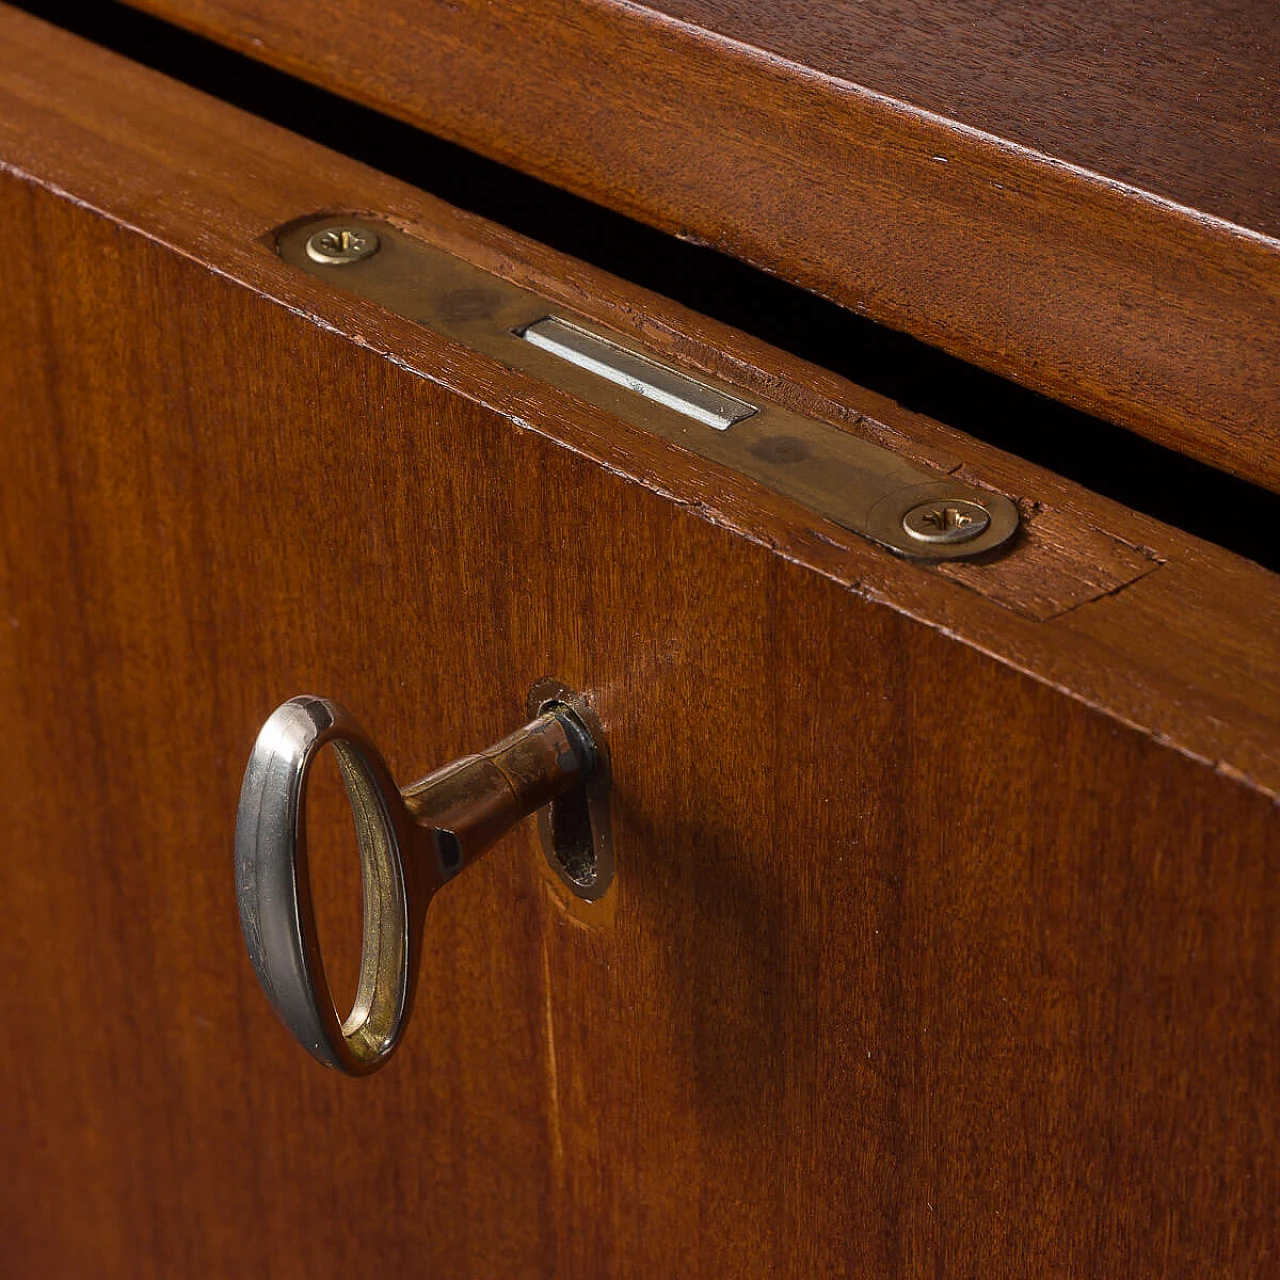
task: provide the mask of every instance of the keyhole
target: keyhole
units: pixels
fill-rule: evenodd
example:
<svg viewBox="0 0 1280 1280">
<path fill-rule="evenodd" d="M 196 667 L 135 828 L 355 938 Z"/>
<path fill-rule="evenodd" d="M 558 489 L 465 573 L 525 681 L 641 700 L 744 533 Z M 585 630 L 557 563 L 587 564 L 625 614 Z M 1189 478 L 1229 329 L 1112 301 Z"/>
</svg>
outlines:
<svg viewBox="0 0 1280 1280">
<path fill-rule="evenodd" d="M 529 695 L 529 711 L 533 716 L 567 709 L 585 726 L 595 745 L 596 767 L 587 782 L 554 799 L 539 815 L 538 826 L 544 854 L 562 882 L 581 898 L 593 901 L 603 896 L 612 882 L 614 867 L 609 823 L 608 798 L 611 776 L 602 727 L 585 700 L 554 679 L 539 681 Z"/>
</svg>

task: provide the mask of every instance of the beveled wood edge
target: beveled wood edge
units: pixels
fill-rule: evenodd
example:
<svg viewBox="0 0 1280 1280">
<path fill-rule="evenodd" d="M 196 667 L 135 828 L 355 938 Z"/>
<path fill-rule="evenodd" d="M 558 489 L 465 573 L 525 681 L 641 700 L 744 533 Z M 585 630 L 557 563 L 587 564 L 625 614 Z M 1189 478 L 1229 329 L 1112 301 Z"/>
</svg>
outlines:
<svg viewBox="0 0 1280 1280">
<path fill-rule="evenodd" d="M 1280 492 L 1280 390 L 1272 373 L 1280 360 L 1280 241 L 637 5 L 611 0 L 556 0 L 537 9 L 491 4 L 482 20 L 466 6 L 386 3 L 419 38 L 385 46 L 377 32 L 344 26 L 339 40 L 317 40 L 306 18 L 229 11 L 223 0 L 130 0 L 149 11 L 665 230 L 696 238 L 967 360 Z M 592 120 L 626 117 L 626 131 L 562 121 L 575 112 Z M 590 113 L 574 102 L 572 85 L 593 84 Z M 520 59 L 490 57 L 510 46 L 518 23 Z M 427 38 L 450 54 L 446 60 L 420 56 Z M 664 68 L 663 93 L 645 93 L 656 66 Z M 468 83 L 485 86 L 475 99 L 457 88 Z"/>
<path fill-rule="evenodd" d="M 0 5 L 0 170 L 50 190 L 199 264 L 223 278 L 494 410 L 515 429 L 532 431 L 705 520 L 949 636 L 1280 802 L 1280 599 L 1276 575 L 902 408 L 826 372 L 433 198 Z M 1083 522 L 1159 555 L 1164 566 L 1117 593 L 1048 623 L 1029 620 L 817 519 L 762 488 L 529 378 L 510 373 L 422 328 L 286 267 L 270 250 L 274 228 L 298 216 L 330 209 L 380 214 L 519 283 L 529 283 L 618 329 L 746 386 L 767 386 L 773 398 L 882 441 L 898 439 L 911 456 L 945 460 L 1010 492 L 1032 494 Z M 1155 624 L 1176 637 L 1168 651 L 1152 655 L 1148 639 Z"/>
</svg>

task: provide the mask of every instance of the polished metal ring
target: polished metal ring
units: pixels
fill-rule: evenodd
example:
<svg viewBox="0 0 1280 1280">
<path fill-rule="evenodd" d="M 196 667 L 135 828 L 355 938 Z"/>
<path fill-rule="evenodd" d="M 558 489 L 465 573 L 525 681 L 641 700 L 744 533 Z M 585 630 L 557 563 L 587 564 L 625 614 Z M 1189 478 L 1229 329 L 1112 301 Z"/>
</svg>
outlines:
<svg viewBox="0 0 1280 1280">
<path fill-rule="evenodd" d="M 415 888 L 405 875 L 411 847 L 425 837 L 411 819 L 382 756 L 352 716 L 340 704 L 307 695 L 286 701 L 265 721 L 245 772 L 236 822 L 236 884 L 241 923 L 247 947 L 264 990 L 280 1018 L 317 1060 L 349 1074 L 366 1075 L 381 1065 L 397 1046 L 411 1004 L 420 916 Z M 318 943 L 307 865 L 305 806 L 309 772 L 319 750 L 332 744 L 354 812 L 362 866 L 364 929 L 357 994 L 350 1014 L 341 1022 L 334 1007 Z"/>
</svg>

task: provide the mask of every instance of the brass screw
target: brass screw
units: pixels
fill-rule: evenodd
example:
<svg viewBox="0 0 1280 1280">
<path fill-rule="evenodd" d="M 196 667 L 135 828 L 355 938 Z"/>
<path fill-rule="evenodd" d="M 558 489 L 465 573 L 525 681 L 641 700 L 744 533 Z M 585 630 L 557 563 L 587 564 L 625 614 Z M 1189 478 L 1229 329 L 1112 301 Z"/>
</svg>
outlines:
<svg viewBox="0 0 1280 1280">
<path fill-rule="evenodd" d="M 312 261 L 325 265 L 345 265 L 371 256 L 378 251 L 380 243 L 378 236 L 370 230 L 355 226 L 334 226 L 319 231 L 310 236 L 305 245 L 307 255 Z"/>
<path fill-rule="evenodd" d="M 949 499 L 942 501 L 918 505 L 907 512 L 902 521 L 905 532 L 916 541 L 935 544 L 951 544 L 969 541 L 979 536 L 989 527 L 991 518 L 989 512 L 977 503 L 962 499 Z"/>
</svg>

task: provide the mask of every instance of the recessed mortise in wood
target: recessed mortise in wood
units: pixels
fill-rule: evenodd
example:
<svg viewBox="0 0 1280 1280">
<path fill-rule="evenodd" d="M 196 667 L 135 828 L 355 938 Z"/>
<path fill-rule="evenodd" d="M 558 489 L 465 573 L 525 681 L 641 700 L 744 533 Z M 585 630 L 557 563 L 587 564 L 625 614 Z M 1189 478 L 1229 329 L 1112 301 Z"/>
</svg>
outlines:
<svg viewBox="0 0 1280 1280">
<path fill-rule="evenodd" d="M 277 232 L 277 251 L 284 260 L 340 290 L 362 297 L 585 401 L 612 416 L 663 437 L 706 460 L 726 466 L 851 531 L 912 559 L 934 561 L 987 557 L 1012 549 L 1019 526 L 1018 508 L 1007 496 L 917 465 L 894 452 L 820 418 L 803 415 L 765 397 L 741 398 L 735 385 L 677 368 L 609 334 L 594 331 L 590 319 L 383 221 L 320 216 L 291 221 Z M 904 527 L 904 517 L 923 502 L 983 513 L 963 537 L 923 538 Z M 359 232 L 380 245 L 377 252 L 358 261 L 318 262 L 307 246 Z"/>
<path fill-rule="evenodd" d="M 533 717 L 566 709 L 581 721 L 591 735 L 596 763 L 588 782 L 554 799 L 537 814 L 539 837 L 548 863 L 560 879 L 576 896 L 592 902 L 602 898 L 612 883 L 614 872 L 608 801 L 611 778 L 609 759 L 603 727 L 585 700 L 555 678 L 545 678 L 533 685 L 526 705 Z"/>
<path fill-rule="evenodd" d="M 1158 567 L 1158 559 L 990 477 L 957 475 L 958 462 L 942 463 L 853 434 L 828 420 L 783 408 L 759 392 L 707 376 L 704 362 L 695 377 L 628 344 L 594 329 L 600 318 L 584 318 L 536 291 L 382 221 L 376 222 L 379 251 L 365 260 L 330 268 L 316 262 L 304 247 L 328 229 L 357 229 L 371 220 L 337 213 L 292 220 L 275 232 L 276 248 L 282 258 L 341 291 L 365 298 L 584 400 L 607 413 L 666 438 L 710 462 L 724 465 L 842 527 L 920 562 L 932 562 L 939 572 L 1023 615 L 1043 621 L 1117 590 Z M 904 523 L 910 516 L 962 512 L 971 524 L 934 533 L 926 523 L 914 531 Z M 689 411 L 695 400 L 704 409 L 718 412 L 718 424 Z M 534 332 L 551 337 L 541 345 L 529 340 Z M 636 379 L 663 395 L 646 394 Z"/>
</svg>

